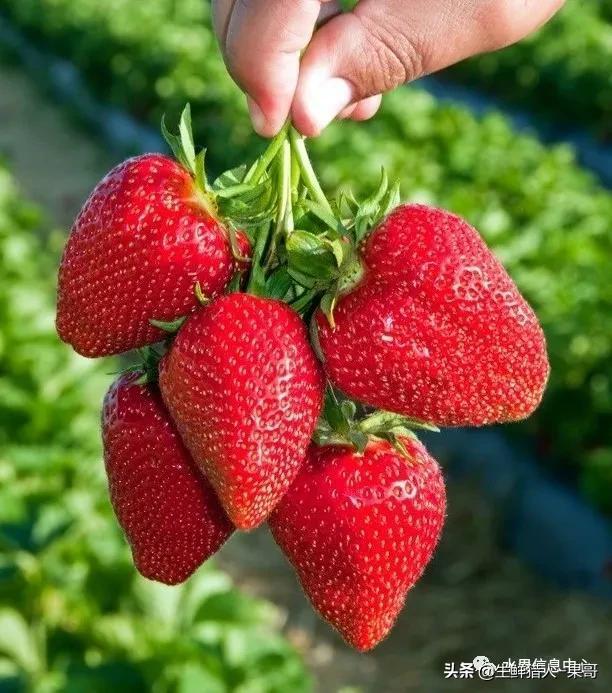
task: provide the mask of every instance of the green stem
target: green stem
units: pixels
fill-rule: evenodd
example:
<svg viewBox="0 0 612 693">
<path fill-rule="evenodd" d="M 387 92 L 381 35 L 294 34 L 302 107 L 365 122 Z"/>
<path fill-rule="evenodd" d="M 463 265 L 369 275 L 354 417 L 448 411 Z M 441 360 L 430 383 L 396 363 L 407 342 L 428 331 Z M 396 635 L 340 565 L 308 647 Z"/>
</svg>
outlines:
<svg viewBox="0 0 612 693">
<path fill-rule="evenodd" d="M 272 140 L 260 158 L 255 168 L 247 174 L 243 183 L 257 183 L 261 178 L 277 155 L 286 139 L 290 126 L 290 121 L 287 121 L 283 127 L 279 132 Z"/>
<path fill-rule="evenodd" d="M 266 224 L 259 227 L 254 248 L 252 257 L 251 270 L 247 287 L 245 292 L 260 295 L 265 283 L 265 273 L 260 263 L 264 254 L 269 235 L 268 230 L 270 225 Z"/>
<path fill-rule="evenodd" d="M 278 239 L 281 235 L 290 233 L 293 229 L 292 197 L 291 180 L 291 149 L 288 141 L 286 139 L 282 142 L 278 157 L 278 169 L 277 173 L 278 177 L 277 181 L 278 187 L 278 209 L 275 227 L 269 246 L 266 260 L 264 266 L 268 269 L 274 260 Z"/>
<path fill-rule="evenodd" d="M 330 213 L 333 213 L 331 206 L 325 195 L 319 182 L 307 152 L 304 139 L 293 127 L 289 131 L 289 135 L 292 149 L 300 168 L 302 178 L 306 187 L 315 201 Z"/>
<path fill-rule="evenodd" d="M 291 302 L 291 307 L 297 312 L 301 311 L 308 306 L 313 299 L 321 292 L 320 288 L 316 287 L 305 292 L 300 296 Z"/>
</svg>

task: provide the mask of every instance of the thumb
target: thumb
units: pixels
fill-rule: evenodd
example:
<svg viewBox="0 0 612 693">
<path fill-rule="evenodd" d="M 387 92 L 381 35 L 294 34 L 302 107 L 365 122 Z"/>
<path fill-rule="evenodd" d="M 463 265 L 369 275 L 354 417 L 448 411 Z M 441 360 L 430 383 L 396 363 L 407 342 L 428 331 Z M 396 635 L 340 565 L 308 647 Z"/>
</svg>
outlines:
<svg viewBox="0 0 612 693">
<path fill-rule="evenodd" d="M 352 12 L 336 16 L 316 31 L 302 59 L 298 83 L 292 105 L 292 116 L 295 126 L 306 136 L 315 136 L 350 104 L 389 90 L 478 53 L 497 49 L 519 40 L 540 26 L 562 5 L 564 0 L 415 0 L 362 0 Z"/>
</svg>

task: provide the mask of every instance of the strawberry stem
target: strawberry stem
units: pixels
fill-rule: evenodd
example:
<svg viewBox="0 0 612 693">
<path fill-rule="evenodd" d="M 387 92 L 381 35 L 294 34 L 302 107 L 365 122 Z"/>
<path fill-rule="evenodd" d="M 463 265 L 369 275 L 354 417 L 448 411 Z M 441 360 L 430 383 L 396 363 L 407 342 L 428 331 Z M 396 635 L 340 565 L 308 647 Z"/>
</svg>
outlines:
<svg viewBox="0 0 612 693">
<path fill-rule="evenodd" d="M 283 144 L 286 140 L 290 125 L 289 119 L 280 131 L 272 140 L 257 162 L 255 167 L 248 172 L 243 182 L 255 184 L 259 182 L 264 174 L 268 169 L 277 156 Z"/>
<path fill-rule="evenodd" d="M 313 199 L 327 212 L 333 214 L 333 211 L 329 202 L 326 197 L 318 180 L 307 151 L 304 138 L 293 127 L 289 131 L 289 136 L 293 153 L 299 165 L 301 176 L 305 185 Z"/>
<path fill-rule="evenodd" d="M 277 171 L 278 193 L 278 207 L 275 226 L 273 233 L 272 233 L 264 266 L 266 269 L 270 268 L 275 259 L 278 238 L 283 234 L 288 235 L 293 229 L 292 197 L 291 182 L 291 151 L 289 143 L 286 138 L 282 141 L 278 156 L 278 167 Z"/>
</svg>

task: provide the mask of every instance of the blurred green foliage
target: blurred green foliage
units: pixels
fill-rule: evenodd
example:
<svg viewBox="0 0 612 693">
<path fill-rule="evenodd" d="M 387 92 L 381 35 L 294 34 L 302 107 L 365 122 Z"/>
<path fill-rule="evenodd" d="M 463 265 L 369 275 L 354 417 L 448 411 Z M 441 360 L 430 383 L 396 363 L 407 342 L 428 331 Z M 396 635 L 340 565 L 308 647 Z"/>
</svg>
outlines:
<svg viewBox="0 0 612 693">
<path fill-rule="evenodd" d="M 459 79 L 470 85 L 483 88 L 523 107 L 528 107 L 557 123 L 561 121 L 573 127 L 586 127 L 605 140 L 612 140 L 612 22 L 612 3 L 608 0 L 570 0 L 555 18 L 540 31 L 510 48 L 477 57 L 456 66 L 446 73 L 447 77 Z"/>
<path fill-rule="evenodd" d="M 577 165 L 568 147 L 545 148 L 533 137 L 517 134 L 503 117 L 494 114 L 479 120 L 461 108 L 442 104 L 412 87 L 387 96 L 381 114 L 368 125 L 344 123 L 312 143 L 313 155 L 330 191 L 348 183 L 359 194 L 373 187 L 383 164 L 401 183 L 404 198 L 443 205 L 468 218 L 485 236 L 536 309 L 547 332 L 553 374 L 543 406 L 531 420 L 516 429 L 533 433 L 543 453 L 582 475 L 581 485 L 594 501 L 609 508 L 612 414 L 612 292 L 608 264 L 612 249 L 612 196 Z M 0 7 L 39 43 L 75 62 L 97 94 L 156 126 L 164 111 L 176 116 L 187 100 L 193 103 L 195 129 L 200 141 L 212 144 L 207 158 L 217 171 L 259 153 L 262 143 L 252 136 L 241 95 L 226 73 L 210 29 L 210 7 L 201 0 L 157 0 L 153 3 L 135 3 L 130 0 L 23 0 L 0 0 Z M 581 113 L 603 113 L 612 94 L 607 54 L 612 44 L 596 27 L 603 26 L 592 3 L 569 6 L 548 30 L 519 47 L 480 59 L 507 63 L 512 74 L 517 64 L 558 86 L 548 92 L 538 85 L 533 94 L 559 111 L 568 110 L 560 89 L 572 89 L 579 79 L 587 80 L 574 104 Z M 578 67 L 561 82 L 549 66 L 572 59 Z M 598 98 L 603 88 L 607 95 L 595 111 L 579 99 Z M 589 42 L 601 40 L 605 44 L 598 53 Z M 494 77 L 495 81 L 513 83 L 515 79 Z M 580 11 L 585 17 L 572 25 Z M 558 46 L 554 61 L 551 46 Z M 545 37 L 557 37 L 552 44 Z"/>
<path fill-rule="evenodd" d="M 40 216 L 18 196 L 6 168 L 0 164 L 0 690 L 45 692 L 120 691 L 176 691 L 182 693 L 262 693 L 310 690 L 310 681 L 297 654 L 277 632 L 278 614 L 270 604 L 247 597 L 236 590 L 226 574 L 210 566 L 203 567 L 185 586 L 172 588 L 152 583 L 138 576 L 132 565 L 129 549 L 112 515 L 106 488 L 99 438 L 99 405 L 116 364 L 84 360 L 60 343 L 54 331 L 54 281 L 57 251 L 37 240 Z"/>
</svg>

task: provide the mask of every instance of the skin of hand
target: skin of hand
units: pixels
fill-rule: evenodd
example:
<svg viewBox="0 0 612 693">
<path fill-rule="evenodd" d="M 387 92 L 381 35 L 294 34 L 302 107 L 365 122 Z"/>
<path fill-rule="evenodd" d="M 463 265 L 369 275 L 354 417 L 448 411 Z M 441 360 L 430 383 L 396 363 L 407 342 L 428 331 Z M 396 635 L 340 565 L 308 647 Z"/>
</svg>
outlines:
<svg viewBox="0 0 612 693">
<path fill-rule="evenodd" d="M 364 120 L 376 114 L 383 93 L 476 54 L 500 49 L 521 39 L 539 28 L 564 4 L 564 0 L 362 0 L 349 12 L 342 12 L 334 0 L 213 0 L 214 27 L 230 74 L 246 93 L 253 126 L 260 135 L 270 137 L 276 134 L 290 115 L 296 128 L 307 136 L 317 136 L 336 116 Z"/>
</svg>

